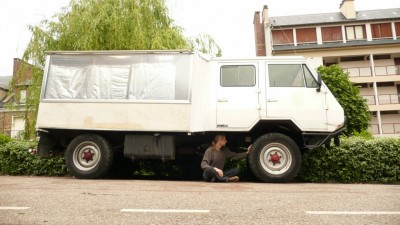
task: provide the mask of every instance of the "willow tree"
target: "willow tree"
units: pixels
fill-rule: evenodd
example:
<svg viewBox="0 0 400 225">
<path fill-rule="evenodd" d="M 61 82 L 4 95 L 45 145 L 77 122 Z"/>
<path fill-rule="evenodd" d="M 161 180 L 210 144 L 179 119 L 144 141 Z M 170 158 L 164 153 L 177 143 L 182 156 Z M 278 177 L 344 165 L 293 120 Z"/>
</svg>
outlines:
<svg viewBox="0 0 400 225">
<path fill-rule="evenodd" d="M 214 57 L 216 56 L 218 57 L 222 56 L 222 51 L 221 49 L 211 35 L 203 33 L 193 38 L 189 39 L 190 44 L 192 49 L 196 49 L 196 50 Z"/>
<path fill-rule="evenodd" d="M 25 109 L 25 138 L 34 137 L 36 120 L 46 51 L 69 50 L 73 51 L 82 50 L 149 50 L 184 49 L 190 48 L 189 42 L 183 35 L 182 29 L 174 24 L 173 20 L 168 16 L 168 9 L 164 0 L 71 0 L 68 6 L 62 9 L 60 13 L 54 15 L 52 20 L 43 20 L 40 24 L 28 27 L 32 33 L 32 37 L 23 55 L 22 60 L 33 65 L 33 72 L 31 77 L 26 77 L 26 68 L 22 67 L 18 72 L 17 77 L 11 82 L 11 93 L 19 93 L 19 87 L 18 83 L 22 80 L 30 79 L 31 83 L 27 90 Z"/>
</svg>

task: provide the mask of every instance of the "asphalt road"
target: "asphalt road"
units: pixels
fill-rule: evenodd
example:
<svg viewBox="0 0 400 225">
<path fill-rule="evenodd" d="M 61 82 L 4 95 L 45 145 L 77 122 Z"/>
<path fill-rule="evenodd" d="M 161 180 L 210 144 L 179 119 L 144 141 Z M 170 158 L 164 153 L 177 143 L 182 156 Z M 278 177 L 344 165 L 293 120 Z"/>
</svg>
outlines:
<svg viewBox="0 0 400 225">
<path fill-rule="evenodd" d="M 246 182 L 232 183 L 207 183 L 198 181 L 136 180 L 81 180 L 68 177 L 55 178 L 51 177 L 24 177 L 0 176 L 0 224 L 107 224 L 336 224 L 388 224 L 393 225 L 400 224 L 400 185 L 356 184 L 324 184 L 302 183 L 275 184 Z"/>
</svg>

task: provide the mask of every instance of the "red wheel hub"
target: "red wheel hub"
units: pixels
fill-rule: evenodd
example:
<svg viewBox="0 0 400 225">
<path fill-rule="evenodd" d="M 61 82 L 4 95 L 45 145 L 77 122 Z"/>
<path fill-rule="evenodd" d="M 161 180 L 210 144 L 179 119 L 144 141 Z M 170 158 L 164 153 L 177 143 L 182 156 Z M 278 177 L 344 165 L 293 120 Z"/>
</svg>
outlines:
<svg viewBox="0 0 400 225">
<path fill-rule="evenodd" d="M 88 162 L 93 160 L 94 153 L 93 153 L 89 150 L 90 151 L 86 151 L 83 153 L 83 157 L 82 158 Z"/>
<path fill-rule="evenodd" d="M 280 164 L 281 162 L 280 163 L 281 155 L 280 157 L 276 151 L 275 154 L 270 154 L 270 160 L 274 165 L 278 163 Z"/>
</svg>

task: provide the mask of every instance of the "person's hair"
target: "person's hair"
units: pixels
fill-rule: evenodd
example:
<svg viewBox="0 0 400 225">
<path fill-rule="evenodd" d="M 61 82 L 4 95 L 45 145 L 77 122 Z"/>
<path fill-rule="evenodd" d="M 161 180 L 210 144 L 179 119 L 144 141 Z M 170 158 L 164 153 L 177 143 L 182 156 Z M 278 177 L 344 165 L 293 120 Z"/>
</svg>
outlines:
<svg viewBox="0 0 400 225">
<path fill-rule="evenodd" d="M 217 135 L 216 135 L 212 143 L 212 147 L 215 151 L 216 147 L 216 144 L 221 140 L 227 137 L 223 134 L 219 134 Z"/>
</svg>

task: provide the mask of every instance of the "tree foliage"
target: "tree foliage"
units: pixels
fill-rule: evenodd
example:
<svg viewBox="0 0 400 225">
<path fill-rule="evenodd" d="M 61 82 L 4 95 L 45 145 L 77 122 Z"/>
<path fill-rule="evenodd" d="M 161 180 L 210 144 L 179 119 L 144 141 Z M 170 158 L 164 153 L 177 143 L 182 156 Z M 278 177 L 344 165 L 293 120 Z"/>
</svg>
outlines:
<svg viewBox="0 0 400 225">
<path fill-rule="evenodd" d="M 338 101 L 343 108 L 347 120 L 346 125 L 347 127 L 345 133 L 347 135 L 351 135 L 356 133 L 360 133 L 367 130 L 369 126 L 370 116 L 369 109 L 365 99 L 360 96 L 360 91 L 349 79 L 348 73 L 345 73 L 340 66 L 335 64 L 328 67 L 324 66 L 320 66 L 317 70 L 321 75 L 324 82 Z"/>
<path fill-rule="evenodd" d="M 222 55 L 222 51 L 221 49 L 215 41 L 209 34 L 203 34 L 200 34 L 196 37 L 192 38 L 189 40 L 193 50 L 194 48 L 200 52 L 207 54 L 211 56 L 221 57 Z"/>
<path fill-rule="evenodd" d="M 44 67 L 46 51 L 68 50 L 72 51 L 83 50 L 153 50 L 176 49 L 189 49 L 190 45 L 188 40 L 184 37 L 182 29 L 174 24 L 173 20 L 168 16 L 168 10 L 164 0 L 71 0 L 69 6 L 66 7 L 51 20 L 43 20 L 40 24 L 28 27 L 32 33 L 32 37 L 24 53 L 22 60 L 33 65 L 33 72 L 30 78 L 31 84 L 27 91 L 25 117 L 26 125 L 25 138 L 33 137 L 35 133 L 35 127 Z M 11 85 L 13 93 L 18 93 L 18 81 L 26 79 L 26 69 L 24 63 Z"/>
</svg>

